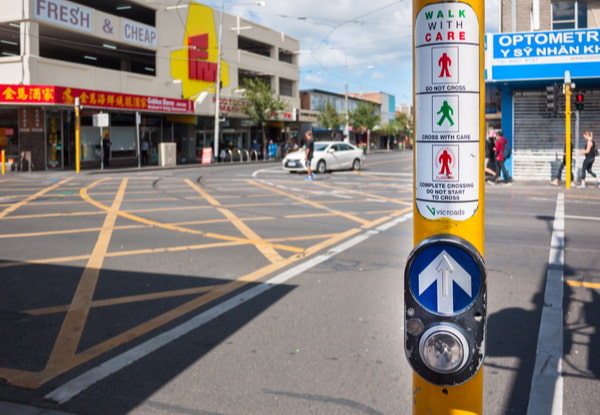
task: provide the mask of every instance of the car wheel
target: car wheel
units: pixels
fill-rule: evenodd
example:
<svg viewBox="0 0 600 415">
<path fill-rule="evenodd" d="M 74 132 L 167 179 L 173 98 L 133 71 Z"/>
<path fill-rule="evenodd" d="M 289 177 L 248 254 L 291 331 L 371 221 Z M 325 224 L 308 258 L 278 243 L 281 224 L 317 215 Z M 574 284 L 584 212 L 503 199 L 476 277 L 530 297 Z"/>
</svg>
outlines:
<svg viewBox="0 0 600 415">
<path fill-rule="evenodd" d="M 359 159 L 355 159 L 352 164 L 352 170 L 360 170 L 361 164 L 361 163 Z"/>
<path fill-rule="evenodd" d="M 317 173 L 322 174 L 326 172 L 326 164 L 324 160 L 320 160 L 317 165 L 316 169 Z"/>
</svg>

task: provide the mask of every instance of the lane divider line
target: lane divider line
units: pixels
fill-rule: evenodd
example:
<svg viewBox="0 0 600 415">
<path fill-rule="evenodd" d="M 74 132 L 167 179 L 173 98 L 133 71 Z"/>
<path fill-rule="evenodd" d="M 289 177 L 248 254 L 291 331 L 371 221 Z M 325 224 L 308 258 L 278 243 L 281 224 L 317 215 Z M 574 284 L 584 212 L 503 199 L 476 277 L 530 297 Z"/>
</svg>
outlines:
<svg viewBox="0 0 600 415">
<path fill-rule="evenodd" d="M 557 198 L 551 241 L 544 299 L 536 352 L 536 358 L 532 380 L 527 415 L 563 415 L 563 385 L 562 368 L 563 346 L 563 320 L 564 268 L 565 234 L 565 222 L 564 193 L 558 193 Z"/>
</svg>

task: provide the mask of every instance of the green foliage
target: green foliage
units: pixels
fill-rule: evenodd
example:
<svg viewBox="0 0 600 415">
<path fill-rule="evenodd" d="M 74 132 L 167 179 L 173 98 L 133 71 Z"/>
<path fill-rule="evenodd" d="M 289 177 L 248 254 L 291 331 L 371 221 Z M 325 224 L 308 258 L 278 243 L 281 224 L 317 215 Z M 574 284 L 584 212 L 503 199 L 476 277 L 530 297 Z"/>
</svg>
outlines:
<svg viewBox="0 0 600 415">
<path fill-rule="evenodd" d="M 335 132 L 344 121 L 343 116 L 337 112 L 333 104 L 326 100 L 325 106 L 320 112 L 317 117 L 317 120 L 320 125 L 326 129 L 332 131 L 332 136 L 335 136 Z"/>
<path fill-rule="evenodd" d="M 395 136 L 399 131 L 398 125 L 394 122 L 389 122 L 381 127 L 378 131 L 383 135 L 386 136 Z"/>
<path fill-rule="evenodd" d="M 412 118 L 408 115 L 404 113 L 397 112 L 395 115 L 395 119 L 394 122 L 396 125 L 399 131 L 409 131 L 412 127 Z"/>
<path fill-rule="evenodd" d="M 380 116 L 377 110 L 377 105 L 364 102 L 359 102 L 357 107 L 355 111 L 350 111 L 349 114 L 350 118 L 350 122 L 354 131 L 360 131 L 362 127 L 372 131 L 375 127 L 380 121 Z"/>
<path fill-rule="evenodd" d="M 261 79 L 257 78 L 246 80 L 243 86 L 245 89 L 244 98 L 249 104 L 243 107 L 243 111 L 250 119 L 260 127 L 264 127 L 271 118 L 276 117 L 277 112 L 287 108 L 286 103 L 272 91 L 270 85 Z"/>
<path fill-rule="evenodd" d="M 263 80 L 258 78 L 245 80 L 243 87 L 245 90 L 243 97 L 247 102 L 247 105 L 243 107 L 243 111 L 254 123 L 260 127 L 262 134 L 263 150 L 263 154 L 266 159 L 267 156 L 267 147 L 266 126 L 269 120 L 274 118 L 278 119 L 278 112 L 287 109 L 286 103 L 273 91 L 268 83 Z"/>
</svg>

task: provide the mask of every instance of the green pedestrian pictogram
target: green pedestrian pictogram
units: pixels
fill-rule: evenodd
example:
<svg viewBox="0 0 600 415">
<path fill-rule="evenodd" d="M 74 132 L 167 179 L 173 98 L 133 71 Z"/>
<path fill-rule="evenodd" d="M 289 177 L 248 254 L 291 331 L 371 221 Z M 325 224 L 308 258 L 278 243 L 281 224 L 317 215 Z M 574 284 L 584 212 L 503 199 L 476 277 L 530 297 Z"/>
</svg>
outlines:
<svg viewBox="0 0 600 415">
<path fill-rule="evenodd" d="M 454 124 L 452 117 L 454 115 L 454 111 L 452 107 L 448 104 L 448 101 L 444 101 L 443 104 L 440 109 L 436 114 L 442 114 L 441 118 L 437 123 L 438 126 L 441 126 L 446 118 L 452 127 Z"/>
</svg>

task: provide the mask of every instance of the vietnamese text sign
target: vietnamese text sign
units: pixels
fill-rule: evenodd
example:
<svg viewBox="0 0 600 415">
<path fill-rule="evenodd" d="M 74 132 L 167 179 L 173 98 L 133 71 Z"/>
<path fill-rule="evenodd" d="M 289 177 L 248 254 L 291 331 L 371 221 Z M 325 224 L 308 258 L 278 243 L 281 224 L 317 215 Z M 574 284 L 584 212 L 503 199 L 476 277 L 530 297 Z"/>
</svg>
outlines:
<svg viewBox="0 0 600 415">
<path fill-rule="evenodd" d="M 486 80 L 492 81 L 511 80 L 544 79 L 562 79 L 566 70 L 570 71 L 572 78 L 583 77 L 594 78 L 599 77 L 598 64 L 600 60 L 600 29 L 574 29 L 557 31 L 487 34 L 486 69 Z"/>
</svg>

